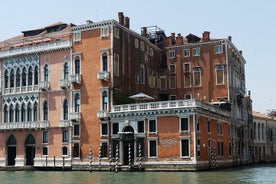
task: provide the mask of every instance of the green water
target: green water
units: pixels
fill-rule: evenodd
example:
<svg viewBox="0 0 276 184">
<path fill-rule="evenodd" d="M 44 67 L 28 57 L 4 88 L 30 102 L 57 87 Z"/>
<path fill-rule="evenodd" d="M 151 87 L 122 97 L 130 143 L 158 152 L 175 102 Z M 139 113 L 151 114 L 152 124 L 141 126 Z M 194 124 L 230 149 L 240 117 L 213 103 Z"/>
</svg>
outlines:
<svg viewBox="0 0 276 184">
<path fill-rule="evenodd" d="M 276 165 L 268 165 L 266 166 L 252 167 L 235 169 L 231 169 L 209 172 L 120 172 L 116 173 L 112 172 L 93 172 L 91 173 L 83 171 L 64 172 L 22 171 L 0 171 L 0 184 L 71 184 L 89 184 L 93 183 L 98 184 L 176 184 L 180 183 L 195 184 L 240 184 L 238 183 L 247 184 L 269 184 L 276 183 Z"/>
</svg>

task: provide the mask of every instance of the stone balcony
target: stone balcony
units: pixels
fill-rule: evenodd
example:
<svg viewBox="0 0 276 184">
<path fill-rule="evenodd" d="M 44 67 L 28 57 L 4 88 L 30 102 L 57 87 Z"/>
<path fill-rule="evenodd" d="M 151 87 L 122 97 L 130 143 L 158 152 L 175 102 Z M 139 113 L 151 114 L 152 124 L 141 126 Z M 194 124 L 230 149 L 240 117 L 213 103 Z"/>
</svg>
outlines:
<svg viewBox="0 0 276 184">
<path fill-rule="evenodd" d="M 81 84 L 81 75 L 79 74 L 73 74 L 75 75 L 71 75 L 70 78 L 72 84 Z"/>
<path fill-rule="evenodd" d="M 49 81 L 40 81 L 39 84 L 39 89 L 43 90 L 44 91 L 49 89 Z"/>
<path fill-rule="evenodd" d="M 97 111 L 97 117 L 98 119 L 102 119 L 106 120 L 108 118 L 109 114 L 109 112 L 105 110 L 99 110 L 101 111 Z"/>
<path fill-rule="evenodd" d="M 38 129 L 45 128 L 49 127 L 49 122 L 47 121 L 43 121 L 39 122 L 20 122 L 4 123 L 0 123 L 0 130 L 6 130 L 23 129 Z"/>
<path fill-rule="evenodd" d="M 70 113 L 69 114 L 69 119 L 72 121 L 78 121 L 78 123 L 81 119 L 81 113 L 79 112 L 72 112 Z"/>
<path fill-rule="evenodd" d="M 101 71 L 97 73 L 97 79 L 99 80 L 108 81 L 110 77 L 109 76 L 109 72 L 107 71 Z"/>
<path fill-rule="evenodd" d="M 69 81 L 66 79 L 61 79 L 59 82 L 59 84 L 60 88 L 65 89 L 69 87 Z"/>
<path fill-rule="evenodd" d="M 60 120 L 59 126 L 63 128 L 65 128 L 71 126 L 70 121 L 71 120 Z"/>
</svg>

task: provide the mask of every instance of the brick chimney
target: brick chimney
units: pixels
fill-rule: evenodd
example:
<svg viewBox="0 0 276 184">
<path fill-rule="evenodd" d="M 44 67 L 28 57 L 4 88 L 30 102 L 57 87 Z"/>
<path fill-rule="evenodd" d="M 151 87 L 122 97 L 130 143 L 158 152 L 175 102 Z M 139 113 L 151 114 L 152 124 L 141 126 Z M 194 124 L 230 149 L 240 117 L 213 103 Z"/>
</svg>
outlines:
<svg viewBox="0 0 276 184">
<path fill-rule="evenodd" d="M 141 33 L 141 37 L 142 36 L 146 37 L 147 33 L 147 27 L 142 27 Z"/>
<path fill-rule="evenodd" d="M 228 36 L 228 40 L 231 42 L 232 41 L 232 37 L 230 36 Z"/>
<path fill-rule="evenodd" d="M 124 26 L 129 29 L 130 25 L 130 21 L 129 17 L 125 17 L 124 20 Z"/>
<path fill-rule="evenodd" d="M 206 31 L 204 31 L 202 35 L 202 40 L 203 42 L 208 41 L 210 41 L 210 32 Z"/>
<path fill-rule="evenodd" d="M 120 25 L 124 25 L 124 16 L 123 12 L 118 12 L 119 23 Z"/>
<path fill-rule="evenodd" d="M 175 33 L 171 33 L 170 40 L 170 45 L 174 45 L 175 43 Z"/>
<path fill-rule="evenodd" d="M 183 43 L 183 36 L 181 36 L 181 32 L 180 34 L 179 32 L 176 38 L 176 45 L 182 45 Z"/>
</svg>

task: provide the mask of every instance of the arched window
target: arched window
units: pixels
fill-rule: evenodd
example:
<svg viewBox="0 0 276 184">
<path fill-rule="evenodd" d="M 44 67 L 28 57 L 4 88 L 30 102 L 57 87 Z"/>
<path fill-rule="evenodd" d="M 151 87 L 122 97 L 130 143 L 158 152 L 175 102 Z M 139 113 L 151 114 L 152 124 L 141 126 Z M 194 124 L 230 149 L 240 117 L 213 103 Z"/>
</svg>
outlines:
<svg viewBox="0 0 276 184">
<path fill-rule="evenodd" d="M 76 56 L 74 61 L 75 65 L 75 74 L 80 74 L 80 57 L 78 56 Z"/>
<path fill-rule="evenodd" d="M 20 115 L 19 104 L 16 104 L 15 109 L 15 122 L 19 122 L 21 120 L 19 119 Z"/>
<path fill-rule="evenodd" d="M 30 101 L 27 106 L 27 121 L 32 121 L 32 109 Z"/>
<path fill-rule="evenodd" d="M 64 79 L 68 79 L 69 75 L 69 67 L 67 62 L 65 62 L 63 70 L 63 73 L 64 77 L 63 75 Z"/>
<path fill-rule="evenodd" d="M 23 68 L 22 77 L 22 86 L 26 86 L 27 82 L 27 71 L 25 67 Z"/>
<path fill-rule="evenodd" d="M 21 121 L 24 122 L 26 121 L 26 108 L 24 102 L 21 107 Z"/>
<path fill-rule="evenodd" d="M 63 118 L 64 120 L 68 120 L 68 102 L 66 98 L 63 103 Z"/>
<path fill-rule="evenodd" d="M 201 69 L 199 67 L 195 67 L 193 72 L 194 86 L 196 87 L 201 86 Z"/>
<path fill-rule="evenodd" d="M 43 104 L 43 120 L 46 121 L 48 120 L 48 103 L 46 100 Z"/>
<path fill-rule="evenodd" d="M 16 74 L 16 87 L 19 87 L 20 85 L 20 76 L 21 78 L 20 73 L 20 69 L 17 69 Z"/>
<path fill-rule="evenodd" d="M 62 147 L 62 155 L 68 155 L 68 151 L 67 147 L 63 146 L 65 147 Z"/>
<path fill-rule="evenodd" d="M 38 66 L 35 67 L 34 78 L 34 85 L 38 85 Z"/>
<path fill-rule="evenodd" d="M 5 75 L 4 83 L 4 87 L 7 88 L 8 88 L 8 83 L 9 77 L 8 70 L 6 70 L 4 75 Z"/>
<path fill-rule="evenodd" d="M 14 122 L 14 106 L 12 105 L 10 106 L 9 115 L 9 122 Z"/>
<path fill-rule="evenodd" d="M 33 121 L 37 121 L 38 119 L 38 106 L 37 102 L 34 103 L 33 112 Z"/>
<path fill-rule="evenodd" d="M 102 71 L 108 71 L 108 62 L 107 53 L 106 52 L 102 54 Z"/>
<path fill-rule="evenodd" d="M 75 112 L 80 112 L 80 96 L 78 92 L 76 95 L 75 93 L 74 104 L 75 105 L 74 108 Z"/>
<path fill-rule="evenodd" d="M 107 110 L 108 108 L 108 98 L 107 91 L 103 91 L 102 94 L 102 110 Z"/>
<path fill-rule="evenodd" d="M 48 77 L 49 73 L 48 66 L 49 65 L 45 64 L 44 69 L 44 81 L 48 81 L 49 79 L 49 75 Z"/>
<path fill-rule="evenodd" d="M 33 68 L 30 66 L 28 70 L 28 85 L 32 85 L 33 73 Z"/>
<path fill-rule="evenodd" d="M 4 122 L 7 123 L 8 121 L 8 107 L 5 103 L 4 110 Z"/>
<path fill-rule="evenodd" d="M 219 85 L 224 83 L 224 69 L 222 65 L 217 65 L 216 68 L 216 84 Z"/>
<path fill-rule="evenodd" d="M 11 71 L 10 78 L 10 86 L 11 88 L 14 87 L 14 83 L 15 75 L 13 68 Z"/>
</svg>

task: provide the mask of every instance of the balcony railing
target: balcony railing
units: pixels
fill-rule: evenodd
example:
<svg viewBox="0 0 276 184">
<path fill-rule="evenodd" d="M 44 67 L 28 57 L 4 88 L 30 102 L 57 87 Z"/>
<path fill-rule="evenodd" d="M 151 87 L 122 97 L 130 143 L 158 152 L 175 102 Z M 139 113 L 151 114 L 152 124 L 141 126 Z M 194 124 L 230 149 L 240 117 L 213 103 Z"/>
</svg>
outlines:
<svg viewBox="0 0 276 184">
<path fill-rule="evenodd" d="M 60 120 L 59 126 L 62 127 L 69 127 L 70 125 L 70 121 L 68 120 Z"/>
<path fill-rule="evenodd" d="M 71 112 L 69 115 L 70 120 L 73 121 L 80 121 L 81 116 L 80 113 L 81 112 Z"/>
<path fill-rule="evenodd" d="M 47 121 L 44 121 L 40 122 L 20 122 L 4 123 L 0 123 L 0 130 L 4 130 L 19 129 L 32 129 L 45 128 L 49 127 L 49 122 Z"/>
<path fill-rule="evenodd" d="M 107 71 L 101 71 L 97 73 L 97 79 L 107 81 L 109 80 L 109 72 Z"/>
<path fill-rule="evenodd" d="M 97 118 L 100 119 L 104 119 L 108 118 L 109 114 L 109 112 L 105 110 L 100 110 L 102 111 L 97 111 Z"/>
<path fill-rule="evenodd" d="M 47 81 L 40 81 L 39 84 L 39 89 L 44 90 L 48 90 L 49 86 L 49 82 Z"/>
<path fill-rule="evenodd" d="M 29 54 L 33 53 L 49 51 L 54 50 L 65 48 L 70 48 L 72 44 L 71 41 L 72 40 L 62 40 L 60 41 L 52 42 L 37 44 L 39 45 L 33 45 L 24 47 L 9 49 L 11 50 L 6 50 L 0 51 L 0 58 L 3 58 L 18 55 L 25 54 Z"/>
<path fill-rule="evenodd" d="M 81 75 L 79 74 L 75 74 L 70 76 L 71 83 L 74 83 L 81 84 Z"/>
<path fill-rule="evenodd" d="M 61 79 L 59 82 L 59 86 L 63 89 L 68 88 L 69 84 L 68 80 L 66 79 Z"/>
</svg>

